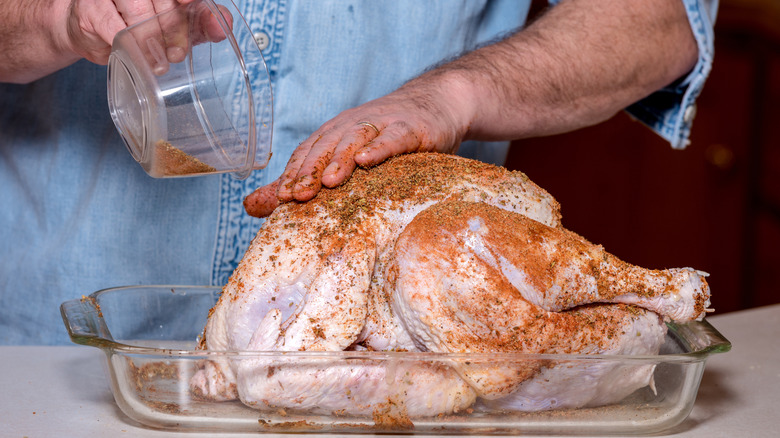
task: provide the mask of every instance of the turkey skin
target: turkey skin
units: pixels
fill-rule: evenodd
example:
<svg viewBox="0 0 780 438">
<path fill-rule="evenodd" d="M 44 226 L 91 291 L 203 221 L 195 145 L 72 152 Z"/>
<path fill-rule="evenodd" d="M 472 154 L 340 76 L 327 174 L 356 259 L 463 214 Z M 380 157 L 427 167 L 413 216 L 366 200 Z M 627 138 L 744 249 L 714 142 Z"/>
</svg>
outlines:
<svg viewBox="0 0 780 438">
<path fill-rule="evenodd" d="M 470 353 L 657 354 L 666 332 L 665 320 L 685 321 L 702 318 L 709 305 L 709 292 L 704 273 L 691 269 L 647 270 L 624 262 L 561 226 L 559 203 L 522 173 L 450 155 L 412 154 L 396 157 L 370 170 L 358 169 L 347 183 L 335 189 L 321 191 L 311 202 L 282 204 L 264 223 L 210 313 L 199 347 L 206 350 L 289 352 L 289 357 L 261 355 L 204 361 L 190 382 L 193 393 L 210 400 L 238 400 L 257 409 L 279 409 L 325 414 L 370 415 L 391 410 L 406 418 L 446 414 L 480 406 L 511 410 L 530 410 L 597 405 L 617 401 L 652 382 L 653 366 L 624 367 L 596 363 L 578 367 L 544 360 L 522 361 L 421 362 L 403 359 L 403 352 Z M 310 360 L 293 352 L 390 351 L 394 360 L 343 361 L 337 358 Z"/>
</svg>

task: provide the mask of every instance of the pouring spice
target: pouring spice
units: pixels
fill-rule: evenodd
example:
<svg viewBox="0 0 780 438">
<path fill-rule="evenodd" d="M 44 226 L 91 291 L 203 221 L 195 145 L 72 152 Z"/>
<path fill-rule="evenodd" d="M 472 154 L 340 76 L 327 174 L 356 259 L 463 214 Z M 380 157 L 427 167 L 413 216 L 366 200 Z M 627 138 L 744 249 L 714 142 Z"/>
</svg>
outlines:
<svg viewBox="0 0 780 438">
<path fill-rule="evenodd" d="M 150 175 L 157 177 L 175 176 L 202 173 L 211 173 L 216 172 L 215 168 L 182 151 L 164 140 L 160 140 L 155 144 L 155 148 L 151 163 Z"/>
</svg>

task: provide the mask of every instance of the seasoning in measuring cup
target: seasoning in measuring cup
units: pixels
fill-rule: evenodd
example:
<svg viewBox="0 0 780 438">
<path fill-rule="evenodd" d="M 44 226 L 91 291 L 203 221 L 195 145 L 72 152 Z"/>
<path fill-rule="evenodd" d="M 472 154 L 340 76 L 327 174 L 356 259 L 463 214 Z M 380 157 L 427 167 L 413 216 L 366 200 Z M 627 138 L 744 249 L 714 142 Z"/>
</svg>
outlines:
<svg viewBox="0 0 780 438">
<path fill-rule="evenodd" d="M 215 168 L 184 152 L 164 140 L 158 140 L 156 144 L 153 156 L 151 162 L 151 168 L 148 172 L 154 177 L 178 176 L 183 175 L 216 172 Z"/>
</svg>

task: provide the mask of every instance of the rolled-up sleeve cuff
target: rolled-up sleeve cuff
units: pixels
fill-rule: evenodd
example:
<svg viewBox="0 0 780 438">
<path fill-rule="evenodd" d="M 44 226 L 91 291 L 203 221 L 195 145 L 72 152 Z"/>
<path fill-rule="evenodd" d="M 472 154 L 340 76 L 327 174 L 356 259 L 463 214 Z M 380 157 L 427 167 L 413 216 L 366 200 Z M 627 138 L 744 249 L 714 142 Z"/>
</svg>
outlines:
<svg viewBox="0 0 780 438">
<path fill-rule="evenodd" d="M 714 51 L 714 34 L 713 25 L 717 14 L 718 0 L 681 0 L 685 5 L 689 21 L 698 46 L 699 57 L 694 68 L 687 76 L 639 101 L 626 109 L 628 113 L 651 128 L 670 143 L 674 149 L 684 149 L 690 142 L 689 138 L 692 124 L 696 111 L 696 101 L 711 70 Z"/>
</svg>

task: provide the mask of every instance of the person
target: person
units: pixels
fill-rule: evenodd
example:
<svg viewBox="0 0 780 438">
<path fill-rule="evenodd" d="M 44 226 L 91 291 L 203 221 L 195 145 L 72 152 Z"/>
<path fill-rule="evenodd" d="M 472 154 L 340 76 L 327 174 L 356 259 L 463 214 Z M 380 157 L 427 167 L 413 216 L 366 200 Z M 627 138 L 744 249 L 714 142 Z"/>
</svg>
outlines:
<svg viewBox="0 0 780 438">
<path fill-rule="evenodd" d="M 554 0 L 541 17 L 524 27 L 531 0 L 391 1 L 324 0 L 312 2 L 246 0 L 236 2 L 262 46 L 274 87 L 274 154 L 268 166 L 241 181 L 227 174 L 191 178 L 153 179 L 145 174 L 123 147 L 107 111 L 104 67 L 114 33 L 172 4 L 175 0 L 55 0 L 3 3 L 0 7 L 0 102 L 0 319 L 0 344 L 61 344 L 69 342 L 58 313 L 58 304 L 110 286 L 145 284 L 225 284 L 263 220 L 279 202 L 310 199 L 323 187 L 337 186 L 358 166 L 370 166 L 398 153 L 432 150 L 455 153 L 501 165 L 510 139 L 562 132 L 600 122 L 623 108 L 658 132 L 674 147 L 684 147 L 689 133 L 692 109 L 712 65 L 712 27 L 718 0 L 661 0 L 639 4 L 615 0 Z"/>
</svg>

